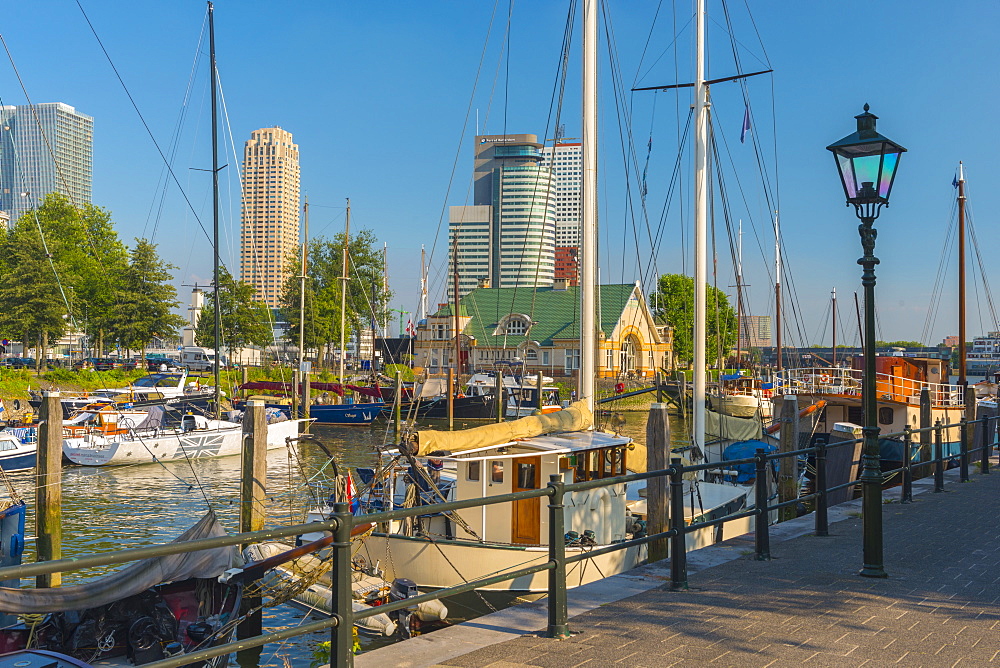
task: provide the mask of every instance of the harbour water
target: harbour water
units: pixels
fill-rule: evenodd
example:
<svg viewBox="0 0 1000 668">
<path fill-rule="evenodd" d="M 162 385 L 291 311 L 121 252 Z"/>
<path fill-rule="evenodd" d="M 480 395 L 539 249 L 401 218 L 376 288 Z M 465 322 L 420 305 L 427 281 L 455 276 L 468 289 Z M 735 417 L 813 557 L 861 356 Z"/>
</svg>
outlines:
<svg viewBox="0 0 1000 668">
<path fill-rule="evenodd" d="M 213 509 L 228 532 L 238 532 L 240 457 L 230 457 L 118 467 L 66 467 L 63 476 L 63 555 L 67 557 L 168 542 L 195 523 L 207 510 Z M 325 455 L 319 445 L 305 440 L 289 448 L 269 451 L 267 461 L 268 527 L 303 522 L 306 509 L 327 498 L 322 482 L 330 474 Z M 314 427 L 312 431 L 334 455 L 339 466 L 371 466 L 376 460 L 376 447 L 392 440 L 385 423 L 369 428 Z M 327 632 L 294 638 L 282 644 L 267 646 L 258 658 L 252 654 L 238 658 L 242 668 L 309 665 L 317 644 L 330 638 Z M 517 602 L 510 594 L 470 595 L 448 599 L 450 621 L 462 621 Z M 34 471 L 21 471 L 8 474 L 13 487 L 29 503 L 28 536 L 24 561 L 34 561 Z M 264 625 L 267 630 L 286 629 L 315 618 L 284 603 L 264 610 Z M 621 411 L 617 422 L 621 431 L 644 441 L 646 411 Z M 64 583 L 71 584 L 111 571 L 112 567 L 64 574 Z M 685 423 L 674 415 L 674 442 L 687 440 Z M 363 650 L 382 644 L 387 640 L 361 637 Z M 457 428 L 473 426 L 481 421 L 455 424 Z M 430 427 L 447 428 L 439 420 Z"/>
</svg>

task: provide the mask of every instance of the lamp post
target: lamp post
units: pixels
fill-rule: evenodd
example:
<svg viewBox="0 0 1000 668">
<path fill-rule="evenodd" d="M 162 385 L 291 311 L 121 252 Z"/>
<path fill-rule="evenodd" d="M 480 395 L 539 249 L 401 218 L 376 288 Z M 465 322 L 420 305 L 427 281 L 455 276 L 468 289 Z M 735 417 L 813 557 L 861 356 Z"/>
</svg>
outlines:
<svg viewBox="0 0 1000 668">
<path fill-rule="evenodd" d="M 888 204 L 900 156 L 906 149 L 878 133 L 875 128 L 877 117 L 869 112 L 869 105 L 865 104 L 863 113 L 857 116 L 857 131 L 827 147 L 834 155 L 848 206 L 854 205 L 856 215 L 861 221 L 859 228 L 864 255 L 857 261 L 863 268 L 862 283 L 864 289 L 863 384 L 863 471 L 860 478 L 863 492 L 863 567 L 859 574 L 866 577 L 885 578 L 882 535 L 882 480 L 878 436 L 875 349 L 874 287 L 876 283 L 875 266 L 880 262 L 874 255 L 877 232 L 873 227 L 882 207 Z"/>
</svg>

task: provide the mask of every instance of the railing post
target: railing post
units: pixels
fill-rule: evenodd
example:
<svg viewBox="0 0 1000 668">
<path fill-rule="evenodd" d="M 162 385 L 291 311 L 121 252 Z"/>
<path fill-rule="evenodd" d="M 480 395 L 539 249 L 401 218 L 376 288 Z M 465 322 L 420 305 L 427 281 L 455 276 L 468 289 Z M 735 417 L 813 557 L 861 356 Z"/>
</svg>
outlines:
<svg viewBox="0 0 1000 668">
<path fill-rule="evenodd" d="M 755 507 L 756 511 L 755 528 L 755 560 L 770 560 L 768 514 L 768 492 L 767 457 L 764 449 L 756 449 L 755 461 L 756 478 L 755 485 Z"/>
<path fill-rule="evenodd" d="M 911 467 L 912 461 L 912 441 L 911 426 L 905 425 L 903 435 L 903 458 L 901 503 L 908 503 L 912 502 L 912 480 L 913 480 Z"/>
<path fill-rule="evenodd" d="M 670 529 L 673 533 L 670 542 L 671 581 L 670 591 L 688 590 L 686 562 L 686 541 L 683 495 L 683 468 L 680 458 L 672 458 L 671 462 L 670 485 Z"/>
<path fill-rule="evenodd" d="M 826 469 L 826 452 L 827 444 L 821 441 L 816 445 L 815 460 L 816 473 L 815 478 L 816 503 L 815 514 L 815 527 L 814 532 L 816 536 L 829 536 L 828 523 L 827 480 Z"/>
<path fill-rule="evenodd" d="M 981 452 L 981 474 L 990 474 L 990 456 L 993 445 L 993 430 L 996 426 L 995 417 L 985 416 L 981 436 L 982 445 Z"/>
<path fill-rule="evenodd" d="M 969 482 L 969 446 L 968 429 L 969 423 L 967 418 L 963 416 L 960 422 L 960 482 Z"/>
<path fill-rule="evenodd" d="M 332 577 L 331 581 L 333 594 L 332 612 L 338 624 L 331 629 L 331 666 L 338 668 L 353 668 L 354 662 L 353 643 L 353 624 L 351 556 L 351 546 L 350 537 L 352 526 L 352 518 L 348 504 L 343 502 L 334 503 L 332 517 L 338 522 L 334 532 L 332 547 Z"/>
<path fill-rule="evenodd" d="M 934 430 L 934 493 L 944 492 L 944 465 L 943 456 L 942 429 L 940 419 L 935 421 Z"/>
<path fill-rule="evenodd" d="M 549 503 L 549 561 L 554 565 L 548 572 L 548 637 L 563 639 L 571 635 L 568 626 L 567 592 L 566 583 L 565 524 L 564 503 L 565 484 L 560 474 L 551 474 L 548 486 L 552 490 Z"/>
</svg>

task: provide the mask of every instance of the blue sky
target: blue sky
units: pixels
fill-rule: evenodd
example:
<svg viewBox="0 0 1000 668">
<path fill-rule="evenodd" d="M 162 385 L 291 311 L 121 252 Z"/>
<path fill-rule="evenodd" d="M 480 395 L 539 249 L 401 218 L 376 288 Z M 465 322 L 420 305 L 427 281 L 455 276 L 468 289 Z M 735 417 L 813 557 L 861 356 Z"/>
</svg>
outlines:
<svg viewBox="0 0 1000 668">
<path fill-rule="evenodd" d="M 728 8 L 743 72 L 773 67 L 774 73 L 749 80 L 747 88 L 771 193 L 777 191 L 791 285 L 784 285 L 796 313 L 792 343 L 829 343 L 828 296 L 835 286 L 841 299 L 841 342 L 856 340 L 852 293 L 861 289 L 857 221 L 845 204 L 826 145 L 853 131 L 854 117 L 868 101 L 883 133 L 907 147 L 889 207 L 878 220 L 879 338 L 936 341 L 956 331 L 954 260 L 947 264 L 940 306 L 927 318 L 946 234 L 955 217 L 952 178 L 959 159 L 965 161 L 973 225 L 987 264 L 1000 240 L 995 219 L 998 175 L 997 84 L 999 6 L 993 2 L 968 2 L 961 13 L 927 2 L 752 3 L 753 24 L 744 3 L 732 1 Z M 352 200 L 352 226 L 369 228 L 388 245 L 395 307 L 415 311 L 421 244 L 432 250 L 446 205 L 465 204 L 477 112 L 482 130 L 553 136 L 549 110 L 568 3 L 543 0 L 513 3 L 509 60 L 500 55 L 509 5 L 499 2 L 488 42 L 492 2 L 284 3 L 222 0 L 215 5 L 218 61 L 228 116 L 222 131 L 241 149 L 251 130 L 277 124 L 293 133 L 302 153 L 302 192 L 310 197 L 312 234 L 330 235 L 342 228 L 344 197 Z M 161 208 L 163 162 L 74 1 L 43 0 L 6 7 L 3 36 L 33 102 L 65 101 L 95 118 L 94 202 L 111 210 L 123 239 L 153 235 L 164 257 L 179 267 L 177 284 L 206 283 L 211 274 L 209 243 L 174 185 L 166 189 Z M 80 0 L 158 143 L 168 152 L 190 78 L 191 91 L 173 168 L 206 228 L 210 222 L 210 180 L 201 170 L 210 166 L 206 42 L 192 76 L 206 5 L 195 1 L 115 3 Z M 646 280 L 651 273 L 690 271 L 690 155 L 682 156 L 682 173 L 659 245 L 651 250 L 628 212 L 619 126 L 606 47 L 601 46 L 601 276 L 608 282 Z M 605 10 L 611 21 L 623 88 L 691 80 L 691 3 L 608 0 Z M 722 161 L 734 219 L 744 219 L 744 271 L 754 314 L 771 314 L 771 229 L 752 147 L 738 143 L 745 102 L 737 84 L 720 84 L 713 89 L 715 125 L 733 160 Z M 690 91 L 625 94 L 636 152 L 643 162 L 651 136 L 647 204 L 654 226 L 666 198 Z M 239 210 L 236 159 L 223 157 L 223 259 L 235 267 Z M 709 0 L 710 78 L 737 72 L 721 3 Z M 579 38 L 576 33 L 562 117 L 568 137 L 579 136 Z M 993 329 L 978 271 L 970 269 L 969 334 Z M 727 290 L 735 281 L 721 210 L 717 208 L 718 286 Z M 5 105 L 26 102 L 8 61 L 0 67 L 0 94 Z M 438 240 L 431 277 L 431 304 L 440 300 L 444 253 Z"/>
</svg>

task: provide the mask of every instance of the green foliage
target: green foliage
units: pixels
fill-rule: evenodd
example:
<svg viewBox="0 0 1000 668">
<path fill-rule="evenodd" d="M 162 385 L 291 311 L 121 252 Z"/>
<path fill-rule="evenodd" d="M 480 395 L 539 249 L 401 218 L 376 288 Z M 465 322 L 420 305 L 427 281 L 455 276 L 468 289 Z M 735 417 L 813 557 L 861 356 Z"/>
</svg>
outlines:
<svg viewBox="0 0 1000 668">
<path fill-rule="evenodd" d="M 118 302 L 121 306 L 110 320 L 112 325 L 110 331 L 114 333 L 113 341 L 126 350 L 144 350 L 146 345 L 155 336 L 172 336 L 187 322 L 171 310 L 179 307 L 176 290 L 170 282 L 173 277 L 169 270 L 177 268 L 162 261 L 157 254 L 155 245 L 144 239 L 136 239 L 136 246 L 131 252 L 124 274 L 118 281 Z"/>
<path fill-rule="evenodd" d="M 330 240 L 321 237 L 310 241 L 305 286 L 305 320 L 304 339 L 306 348 L 320 350 L 320 361 L 326 358 L 321 351 L 340 345 L 340 307 L 342 286 L 344 233 L 340 233 Z M 352 333 L 375 322 L 384 326 L 386 309 L 391 295 L 382 290 L 383 259 L 374 234 L 369 230 L 362 230 L 351 238 L 349 243 L 350 269 L 345 313 L 346 327 L 345 338 L 349 338 Z M 290 325 L 286 340 L 295 345 L 299 342 L 301 281 L 300 276 L 300 260 L 297 256 L 289 265 L 289 273 L 284 286 L 281 301 L 283 312 Z"/>
<path fill-rule="evenodd" d="M 916 348 L 920 348 L 925 347 L 925 344 L 915 341 L 901 341 L 885 342 L 876 340 L 876 348 L 887 347 Z"/>
<path fill-rule="evenodd" d="M 229 350 L 230 360 L 234 349 L 252 346 L 264 347 L 272 342 L 272 332 L 269 322 L 269 314 L 266 305 L 254 300 L 256 292 L 254 287 L 240 280 L 235 279 L 225 268 L 219 267 L 219 295 L 221 330 L 221 347 Z M 214 347 L 215 326 L 214 313 L 215 296 L 214 292 L 207 295 L 196 332 L 196 342 L 198 346 Z"/>
<path fill-rule="evenodd" d="M 678 274 L 666 274 L 659 277 L 657 290 L 650 294 L 649 303 L 655 306 L 654 315 L 661 318 L 674 327 L 674 354 L 677 361 L 693 361 L 694 315 L 694 280 L 690 277 Z M 706 284 L 706 330 L 706 353 L 709 360 L 716 358 L 721 345 L 722 356 L 726 356 L 735 345 L 737 336 L 736 315 L 725 294 L 712 286 Z"/>
<path fill-rule="evenodd" d="M 413 382 L 415 378 L 413 370 L 408 366 L 401 364 L 391 364 L 385 366 L 384 373 L 388 377 L 393 378 L 396 371 L 401 372 L 401 380 L 404 382 Z"/>
</svg>

